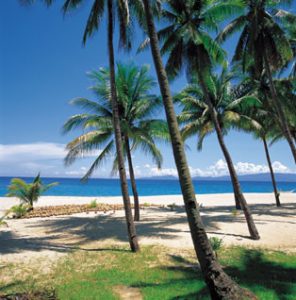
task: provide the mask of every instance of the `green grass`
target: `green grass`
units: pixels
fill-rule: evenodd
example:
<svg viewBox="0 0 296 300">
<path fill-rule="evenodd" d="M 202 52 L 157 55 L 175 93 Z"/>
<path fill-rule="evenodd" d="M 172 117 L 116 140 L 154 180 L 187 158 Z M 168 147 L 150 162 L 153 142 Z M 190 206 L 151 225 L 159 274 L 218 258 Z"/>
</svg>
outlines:
<svg viewBox="0 0 296 300">
<path fill-rule="evenodd" d="M 0 294 L 24 291 L 29 292 L 38 291 L 47 289 L 56 291 L 58 299 L 88 300 L 95 299 L 119 299 L 113 288 L 119 285 L 139 288 L 144 299 L 162 300 L 171 299 L 210 299 L 198 268 L 190 267 L 196 263 L 192 252 L 188 252 L 172 255 L 168 248 L 163 250 L 159 247 L 144 247 L 140 253 L 136 254 L 130 253 L 128 249 L 116 248 L 96 252 L 78 251 L 73 253 L 62 259 L 49 275 L 44 274 L 37 277 L 33 270 L 21 279 L 16 277 L 10 282 L 0 284 Z M 219 258 L 227 273 L 243 286 L 251 290 L 261 299 L 287 299 L 295 299 L 296 291 L 296 255 L 260 250 L 253 250 L 237 247 L 233 248 L 222 248 L 219 252 Z"/>
</svg>

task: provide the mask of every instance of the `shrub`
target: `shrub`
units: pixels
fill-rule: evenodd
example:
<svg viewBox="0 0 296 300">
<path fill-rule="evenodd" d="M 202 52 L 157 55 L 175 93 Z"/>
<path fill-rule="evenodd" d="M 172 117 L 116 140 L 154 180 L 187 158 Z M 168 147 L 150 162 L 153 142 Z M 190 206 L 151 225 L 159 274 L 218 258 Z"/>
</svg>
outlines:
<svg viewBox="0 0 296 300">
<path fill-rule="evenodd" d="M 219 238 L 215 237 L 210 237 L 209 239 L 213 250 L 215 253 L 216 257 L 218 257 L 218 253 L 217 252 L 222 248 L 223 240 Z"/>
<path fill-rule="evenodd" d="M 167 205 L 171 210 L 172 211 L 174 211 L 176 209 L 177 205 L 174 203 Z"/>
<path fill-rule="evenodd" d="M 95 199 L 91 201 L 89 205 L 89 208 L 95 208 L 99 205 L 98 204 L 96 200 L 97 199 Z"/>
<path fill-rule="evenodd" d="M 13 217 L 17 218 L 21 218 L 21 217 L 25 216 L 30 209 L 31 208 L 26 205 L 21 204 L 13 206 L 12 206 L 9 211 L 9 212 L 13 213 Z"/>
<path fill-rule="evenodd" d="M 237 209 L 233 209 L 231 212 L 232 216 L 234 217 L 238 216 L 239 213 Z"/>
</svg>

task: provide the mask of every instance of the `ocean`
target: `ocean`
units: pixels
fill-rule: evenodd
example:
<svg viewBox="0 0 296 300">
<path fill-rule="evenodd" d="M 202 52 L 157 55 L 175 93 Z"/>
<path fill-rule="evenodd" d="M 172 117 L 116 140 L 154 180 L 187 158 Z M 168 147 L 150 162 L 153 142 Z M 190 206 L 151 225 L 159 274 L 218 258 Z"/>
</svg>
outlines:
<svg viewBox="0 0 296 300">
<path fill-rule="evenodd" d="M 59 196 L 121 196 L 120 184 L 118 179 L 91 179 L 86 183 L 81 183 L 78 178 L 43 178 L 43 183 L 59 182 L 59 185 L 47 191 L 44 195 Z M 182 194 L 178 180 L 170 179 L 137 179 L 138 194 L 143 196 L 160 195 L 175 195 Z M 196 194 L 232 193 L 232 186 L 230 181 L 213 180 L 193 180 Z M 243 192 L 250 193 L 268 193 L 273 191 L 271 182 L 241 181 Z M 278 187 L 279 191 L 289 191 L 296 190 L 296 182 L 278 182 Z M 4 196 L 7 192 L 7 187 L 10 183 L 11 177 L 0 177 L 0 196 Z M 23 178 L 26 182 L 31 182 L 34 178 Z"/>
</svg>

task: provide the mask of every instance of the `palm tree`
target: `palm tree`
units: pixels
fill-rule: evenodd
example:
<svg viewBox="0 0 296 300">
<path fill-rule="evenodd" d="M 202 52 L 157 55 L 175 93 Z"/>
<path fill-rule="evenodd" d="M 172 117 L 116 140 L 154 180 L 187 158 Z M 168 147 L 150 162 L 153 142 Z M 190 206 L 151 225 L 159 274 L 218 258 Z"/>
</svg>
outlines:
<svg viewBox="0 0 296 300">
<path fill-rule="evenodd" d="M 277 116 L 274 110 L 267 102 L 264 98 L 264 94 L 260 94 L 260 90 L 257 90 L 257 97 L 262 99 L 261 103 L 258 107 L 254 109 L 242 108 L 242 113 L 248 117 L 246 122 L 242 119 L 236 121 L 231 124 L 238 129 L 240 129 L 252 134 L 255 138 L 261 140 L 263 144 L 266 157 L 271 177 L 274 193 L 276 204 L 279 208 L 280 204 L 280 194 L 277 189 L 277 186 L 273 168 L 269 151 L 268 144 L 268 140 L 272 139 L 278 130 L 276 120 Z"/>
<path fill-rule="evenodd" d="M 133 219 L 128 188 L 128 184 L 124 162 L 123 145 L 121 137 L 121 132 L 116 88 L 115 73 L 115 65 L 113 40 L 115 16 L 114 15 L 116 11 L 120 29 L 120 44 L 125 47 L 129 47 L 130 45 L 129 35 L 127 34 L 129 26 L 129 12 L 127 0 L 93 0 L 92 5 L 83 35 L 83 43 L 85 44 L 88 38 L 94 34 L 98 29 L 101 21 L 104 15 L 105 10 L 107 10 L 106 16 L 107 18 L 107 38 L 110 74 L 110 87 L 112 103 L 113 122 L 116 148 L 121 187 L 124 205 L 129 241 L 131 250 L 135 252 L 139 250 L 139 246 L 135 227 Z M 65 14 L 69 11 L 78 8 L 86 0 L 64 0 L 63 11 Z M 45 0 L 50 5 L 53 1 L 51 0 Z"/>
<path fill-rule="evenodd" d="M 256 122 L 249 117 L 245 112 L 251 108 L 255 107 L 260 103 L 255 97 L 244 95 L 239 88 L 236 89 L 231 86 L 231 82 L 234 78 L 234 74 L 228 73 L 225 68 L 220 75 L 212 76 L 213 87 L 215 90 L 215 97 L 213 97 L 213 107 L 216 111 L 217 117 L 222 134 L 225 135 L 234 124 L 239 123 L 248 123 L 250 122 L 256 126 Z M 188 86 L 175 97 L 182 104 L 183 109 L 179 117 L 180 122 L 185 125 L 182 129 L 182 135 L 184 139 L 197 134 L 198 136 L 198 142 L 197 149 L 201 151 L 204 138 L 217 130 L 212 119 L 210 108 L 198 83 L 194 82 Z M 241 209 L 239 198 L 242 193 L 237 177 L 236 173 L 233 173 L 234 167 L 232 161 L 227 159 L 227 154 L 225 157 L 232 182 L 237 209 Z M 218 139 L 222 152 L 225 153 L 225 149 L 223 147 L 223 143 L 219 137 Z"/>
<path fill-rule="evenodd" d="M 289 40 L 292 49 L 293 55 L 293 57 L 291 61 L 287 63 L 287 65 L 284 69 L 290 65 L 291 65 L 290 77 L 295 77 L 296 75 L 296 29 L 295 25 L 296 21 L 296 15 L 281 9 L 280 9 L 276 11 L 275 16 L 281 23 L 282 24 L 285 31 Z"/>
<path fill-rule="evenodd" d="M 279 3 L 278 1 L 253 0 L 245 1 L 246 10 L 246 14 L 242 14 L 227 25 L 218 36 L 218 41 L 222 42 L 229 36 L 235 32 L 242 31 L 233 57 L 233 61 L 241 61 L 244 71 L 251 63 L 255 70 L 254 75 L 257 80 L 261 76 L 263 71 L 265 71 L 268 79 L 269 87 L 273 104 L 276 108 L 279 119 L 279 124 L 284 135 L 290 147 L 293 156 L 296 164 L 296 147 L 291 134 L 286 117 L 276 91 L 273 81 L 272 73 L 280 69 L 292 59 L 293 55 L 290 42 L 286 35 L 284 30 L 276 20 L 276 14 L 273 13 Z M 282 3 L 291 1 L 279 1 Z"/>
<path fill-rule="evenodd" d="M 235 5 L 213 1 L 209 3 L 201 3 L 194 1 L 190 1 L 170 0 L 163 14 L 168 24 L 169 25 L 160 31 L 159 35 L 162 41 L 162 46 L 161 50 L 163 54 L 168 54 L 166 69 L 173 79 L 184 67 L 190 80 L 197 78 L 212 119 L 221 149 L 227 162 L 235 190 L 235 194 L 244 212 L 250 234 L 252 239 L 260 239 L 259 235 L 253 220 L 252 215 L 240 187 L 237 175 L 229 152 L 225 144 L 222 129 L 220 125 L 214 105 L 217 93 L 211 70 L 215 64 L 225 65 L 225 53 L 216 42 L 212 39 L 207 30 L 217 27 L 216 21 L 222 19 L 223 15 L 231 14 L 241 7 Z"/>
<path fill-rule="evenodd" d="M 167 124 L 162 120 L 151 118 L 155 114 L 161 103 L 159 98 L 154 95 L 149 93 L 151 89 L 155 84 L 154 80 L 148 75 L 149 68 L 146 66 L 138 67 L 132 64 L 117 64 L 116 87 L 118 98 L 122 136 L 125 157 L 127 158 L 132 189 L 134 197 L 135 209 L 134 220 L 139 222 L 140 218 L 139 201 L 133 166 L 131 151 L 139 149 L 150 155 L 160 169 L 162 162 L 162 156 L 158 148 L 156 147 L 155 140 L 168 139 Z M 90 177 L 94 170 L 100 166 L 113 153 L 115 144 L 114 137 L 114 132 L 112 124 L 112 108 L 110 96 L 110 72 L 106 69 L 102 68 L 98 71 L 90 72 L 90 76 L 96 84 L 91 88 L 96 94 L 98 101 L 93 101 L 83 98 L 78 98 L 71 101 L 71 103 L 82 108 L 88 112 L 72 116 L 67 121 L 63 127 L 64 132 L 68 132 L 73 129 L 77 128 L 81 128 L 84 133 L 70 142 L 67 146 L 68 153 L 65 159 L 66 165 L 71 164 L 78 158 L 86 155 L 91 151 L 102 148 L 102 150 L 82 179 L 86 180 Z M 118 158 L 116 157 L 113 164 L 113 173 L 118 171 Z"/>
<path fill-rule="evenodd" d="M 8 187 L 8 193 L 5 195 L 8 197 L 18 197 L 23 205 L 24 203 L 29 205 L 29 210 L 33 210 L 34 209 L 33 204 L 38 201 L 39 197 L 49 189 L 59 184 L 56 182 L 48 184 L 43 184 L 43 183 L 40 177 L 40 172 L 34 179 L 32 183 L 27 183 L 23 180 L 19 178 L 13 178 L 11 181 L 10 185 Z"/>
<path fill-rule="evenodd" d="M 192 238 L 196 254 L 201 266 L 201 269 L 210 292 L 212 299 L 241 299 L 242 297 L 249 298 L 253 297 L 253 295 L 239 287 L 223 270 L 221 266 L 218 262 L 213 251 L 205 230 L 200 214 L 198 205 L 196 201 L 194 189 L 187 162 L 182 139 L 180 132 L 169 85 L 167 74 L 162 61 L 159 45 L 158 36 L 154 23 L 153 12 L 151 8 L 151 1 L 147 0 L 143 0 L 147 32 L 149 37 L 151 51 L 156 71 L 164 106 L 170 134 L 175 162 L 177 169 L 179 178 L 189 225 Z M 201 2 L 194 1 L 197 3 Z"/>
</svg>

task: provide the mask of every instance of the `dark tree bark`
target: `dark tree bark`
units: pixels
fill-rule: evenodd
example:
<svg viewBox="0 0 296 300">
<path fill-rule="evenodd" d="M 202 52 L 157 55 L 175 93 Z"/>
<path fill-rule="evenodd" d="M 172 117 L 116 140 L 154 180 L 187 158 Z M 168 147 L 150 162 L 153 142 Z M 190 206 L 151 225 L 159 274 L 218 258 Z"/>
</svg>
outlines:
<svg viewBox="0 0 296 300">
<path fill-rule="evenodd" d="M 187 162 L 175 112 L 172 97 L 170 92 L 168 78 L 162 62 L 156 29 L 154 23 L 152 11 L 150 5 L 149 0 L 143 0 L 146 20 L 152 54 L 162 97 L 170 134 L 175 162 L 177 169 L 186 212 L 192 238 L 196 254 L 200 264 L 202 272 L 211 295 L 212 299 L 242 299 L 242 297 L 246 299 L 255 299 L 253 295 L 239 287 L 222 269 L 220 265 L 217 261 L 206 233 L 199 211 L 199 206 L 196 201 L 195 194 Z"/>
<path fill-rule="evenodd" d="M 271 71 L 267 56 L 266 50 L 264 47 L 263 51 L 264 63 L 267 73 L 271 95 L 272 102 L 274 103 L 279 119 L 279 124 L 281 128 L 282 132 L 286 139 L 290 147 L 295 162 L 296 164 L 296 147 L 294 143 L 290 129 L 285 115 L 280 102 L 277 96 L 277 93 L 274 85 Z"/>
<path fill-rule="evenodd" d="M 113 122 L 115 137 L 116 147 L 118 162 L 118 166 L 120 178 L 121 188 L 123 198 L 126 221 L 127 225 L 128 235 L 130 246 L 132 251 L 135 252 L 139 251 L 139 246 L 134 223 L 132 213 L 129 195 L 128 190 L 128 186 L 125 168 L 124 161 L 123 148 L 121 136 L 121 132 L 119 114 L 116 88 L 115 73 L 114 55 L 113 38 L 113 0 L 108 0 L 107 4 L 108 6 L 108 50 L 109 58 L 110 78 L 111 94 L 113 118 Z"/>
<path fill-rule="evenodd" d="M 132 158 L 130 148 L 129 138 L 126 135 L 125 137 L 125 144 L 127 156 L 131 184 L 134 198 L 134 220 L 136 221 L 140 221 L 140 210 L 138 193 L 136 183 L 133 166 Z"/>
<path fill-rule="evenodd" d="M 265 152 L 269 168 L 272 181 L 273 188 L 276 202 L 276 204 L 279 208 L 281 205 L 279 195 L 280 197 L 280 195 L 277 189 L 277 187 L 272 165 L 268 148 L 267 142 L 265 138 L 263 137 L 262 139 L 263 141 Z"/>
<path fill-rule="evenodd" d="M 218 140 L 220 146 L 225 158 L 229 171 L 232 182 L 233 187 L 235 196 L 243 210 L 249 231 L 251 238 L 255 240 L 259 240 L 260 238 L 259 234 L 255 225 L 250 209 L 242 192 L 236 171 L 229 152 L 224 141 L 224 137 L 218 120 L 216 111 L 212 103 L 211 97 L 208 91 L 205 83 L 203 79 L 203 74 L 198 72 L 199 81 L 205 97 L 206 102 L 209 107 L 212 120 L 213 121 Z"/>
<path fill-rule="evenodd" d="M 235 193 L 234 191 L 235 201 L 235 206 L 237 210 L 241 210 L 241 207 L 239 199 Z M 233 182 L 232 180 L 232 184 L 233 186 Z"/>
</svg>

